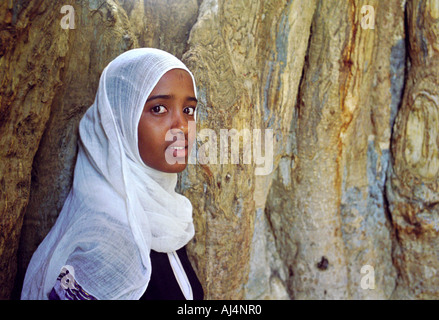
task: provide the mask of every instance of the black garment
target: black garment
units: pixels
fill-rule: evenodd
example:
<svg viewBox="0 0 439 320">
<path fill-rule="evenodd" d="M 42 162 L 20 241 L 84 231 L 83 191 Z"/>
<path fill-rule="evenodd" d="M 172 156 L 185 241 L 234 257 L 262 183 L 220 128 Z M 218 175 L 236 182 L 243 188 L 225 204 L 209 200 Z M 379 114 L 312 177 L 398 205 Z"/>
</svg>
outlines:
<svg viewBox="0 0 439 320">
<path fill-rule="evenodd" d="M 167 253 L 161 253 L 151 250 L 150 254 L 152 270 L 151 278 L 147 288 L 140 300 L 185 300 L 185 297 L 176 279 L 169 260 Z M 203 300 L 204 294 L 202 287 L 191 265 L 186 252 L 186 246 L 177 251 L 178 256 L 184 269 L 191 286 L 194 300 Z"/>
</svg>

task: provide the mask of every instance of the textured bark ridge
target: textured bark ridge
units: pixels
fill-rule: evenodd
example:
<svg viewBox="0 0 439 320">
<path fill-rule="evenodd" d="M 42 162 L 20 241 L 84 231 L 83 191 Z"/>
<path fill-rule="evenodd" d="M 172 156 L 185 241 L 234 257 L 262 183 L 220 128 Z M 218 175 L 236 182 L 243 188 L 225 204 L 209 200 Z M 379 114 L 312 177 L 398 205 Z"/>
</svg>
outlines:
<svg viewBox="0 0 439 320">
<path fill-rule="evenodd" d="M 399 103 L 404 73 L 404 55 L 403 4 L 367 1 L 375 8 L 375 29 L 361 28 L 362 16 L 360 8 L 367 2 L 351 1 L 336 7 L 330 2 L 321 1 L 316 8 L 304 71 L 292 125 L 291 140 L 291 151 L 283 157 L 278 169 L 278 178 L 273 183 L 267 203 L 267 215 L 274 231 L 281 254 L 289 271 L 288 288 L 293 298 L 342 299 L 389 298 L 394 288 L 396 272 L 392 262 L 392 230 L 386 215 L 386 204 L 383 193 L 389 156 L 390 134 L 394 114 Z M 372 291 L 361 288 L 361 268 L 365 265 L 374 266 L 376 287 Z"/>
<path fill-rule="evenodd" d="M 0 82 L 0 183 L 1 188 L 0 199 L 0 258 L 0 297 L 7 298 L 12 288 L 17 265 L 17 251 L 23 218 L 29 198 L 32 162 L 47 123 L 56 91 L 62 84 L 61 79 L 68 48 L 68 34 L 60 34 L 58 15 L 51 12 L 49 2 L 37 1 L 19 2 L 3 1 L 0 5 L 0 46 Z M 37 28 L 30 28 L 31 21 L 36 24 Z M 38 226 L 45 222 L 41 219 Z"/>
<path fill-rule="evenodd" d="M 271 128 L 275 135 L 273 150 L 275 167 L 283 151 L 281 147 L 286 144 L 306 51 L 310 26 L 315 2 L 286 2 L 281 5 L 276 1 L 261 3 L 249 1 L 220 2 L 206 1 L 201 6 L 197 24 L 192 28 L 188 49 L 183 58 L 199 77 L 201 89 L 200 128 L 213 128 L 219 137 L 221 129 L 234 128 L 239 131 L 257 128 Z M 257 296 L 259 291 L 270 290 L 270 283 L 281 283 L 276 278 L 272 282 L 265 255 L 266 247 L 261 247 L 251 255 L 251 243 L 264 242 L 267 234 L 263 232 L 254 233 L 255 226 L 262 222 L 255 220 L 255 212 L 263 212 L 272 175 L 255 175 L 255 165 L 212 165 L 189 168 L 189 181 L 200 189 L 191 191 L 188 196 L 201 192 L 200 176 L 204 175 L 205 197 L 196 201 L 197 238 L 194 248 L 198 255 L 195 259 L 198 268 L 206 279 L 208 298 L 240 298 Z M 261 260 L 252 271 L 253 276 L 248 281 L 249 260 Z M 219 278 L 228 283 L 227 288 L 218 285 Z M 287 296 L 281 285 L 278 289 L 282 295 Z M 249 281 L 245 291 L 243 285 Z M 296 38 L 297 33 L 304 35 Z"/>
<path fill-rule="evenodd" d="M 438 203 L 439 139 L 438 135 L 439 5 L 433 0 L 366 1 L 282 0 L 87 0 L 46 1 L 5 0 L 0 5 L 0 298 L 18 297 L 22 279 L 31 255 L 55 222 L 70 187 L 77 149 L 77 129 L 80 118 L 94 100 L 100 74 L 107 63 L 125 50 L 145 46 L 161 48 L 183 59 L 196 76 L 199 97 L 197 161 L 179 176 L 179 188 L 193 203 L 196 235 L 189 247 L 190 257 L 202 283 L 208 299 L 345 299 L 438 298 L 438 244 L 439 220 Z M 261 129 L 261 140 L 272 133 L 272 169 L 265 175 L 255 174 L 264 164 L 256 162 L 254 148 L 255 129 Z M 62 29 L 61 22 L 67 13 L 60 10 L 65 4 L 74 9 L 75 29 Z M 232 163 L 229 149 L 233 139 L 241 136 L 239 165 Z M 206 162 L 205 141 L 217 142 L 216 154 L 210 149 Z M 244 163 L 244 153 L 250 149 L 250 162 Z"/>
<path fill-rule="evenodd" d="M 407 27 L 409 52 L 407 80 L 402 105 L 396 120 L 392 142 L 392 152 L 393 156 L 387 186 L 387 192 L 398 244 L 394 254 L 395 263 L 400 273 L 397 289 L 394 294 L 398 297 L 437 299 L 439 281 L 437 276 L 439 256 L 438 248 L 439 214 L 438 208 L 439 194 L 438 182 L 439 160 L 438 150 L 439 146 L 439 82 L 438 78 L 439 70 L 439 4 L 433 1 L 407 2 Z"/>
</svg>

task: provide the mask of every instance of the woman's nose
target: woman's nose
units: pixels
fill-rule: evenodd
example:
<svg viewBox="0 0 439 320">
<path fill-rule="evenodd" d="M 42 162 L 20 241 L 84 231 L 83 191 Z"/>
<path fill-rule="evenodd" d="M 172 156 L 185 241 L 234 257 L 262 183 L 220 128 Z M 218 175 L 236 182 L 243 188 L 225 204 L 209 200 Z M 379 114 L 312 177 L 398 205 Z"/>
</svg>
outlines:
<svg viewBox="0 0 439 320">
<path fill-rule="evenodd" d="M 173 119 L 173 122 L 171 128 L 171 132 L 174 133 L 182 132 L 185 135 L 187 135 L 188 131 L 188 123 L 184 113 L 181 111 L 179 112 L 175 112 Z"/>
</svg>

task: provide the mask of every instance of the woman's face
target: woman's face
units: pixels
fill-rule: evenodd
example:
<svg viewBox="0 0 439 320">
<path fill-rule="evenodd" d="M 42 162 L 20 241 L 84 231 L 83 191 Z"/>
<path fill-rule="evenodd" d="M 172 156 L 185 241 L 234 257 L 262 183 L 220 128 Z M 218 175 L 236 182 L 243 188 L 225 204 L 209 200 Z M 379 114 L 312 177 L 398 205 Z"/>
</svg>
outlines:
<svg viewBox="0 0 439 320">
<path fill-rule="evenodd" d="M 139 122 L 138 131 L 138 144 L 140 156 L 146 165 L 162 172 L 173 173 L 181 172 L 186 168 L 188 159 L 195 137 L 195 121 L 194 117 L 197 100 L 195 97 L 193 83 L 191 76 L 187 71 L 180 69 L 172 69 L 163 75 L 147 99 Z"/>
</svg>

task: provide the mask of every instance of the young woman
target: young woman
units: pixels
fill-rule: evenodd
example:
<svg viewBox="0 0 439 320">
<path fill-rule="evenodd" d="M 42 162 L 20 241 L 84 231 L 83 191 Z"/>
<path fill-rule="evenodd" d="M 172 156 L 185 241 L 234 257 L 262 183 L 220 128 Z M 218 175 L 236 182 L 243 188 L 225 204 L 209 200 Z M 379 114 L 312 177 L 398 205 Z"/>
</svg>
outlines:
<svg viewBox="0 0 439 320">
<path fill-rule="evenodd" d="M 22 299 L 203 299 L 203 291 L 186 255 L 185 246 L 194 235 L 191 203 L 187 198 L 175 192 L 177 173 L 185 169 L 195 137 L 194 125 L 197 100 L 195 82 L 192 74 L 182 62 L 170 54 L 157 49 L 143 48 L 128 51 L 113 60 L 102 73 L 95 101 L 82 118 L 79 127 L 78 155 L 74 173 L 73 185 L 55 225 L 33 255 L 27 270 L 22 291 Z"/>
</svg>

